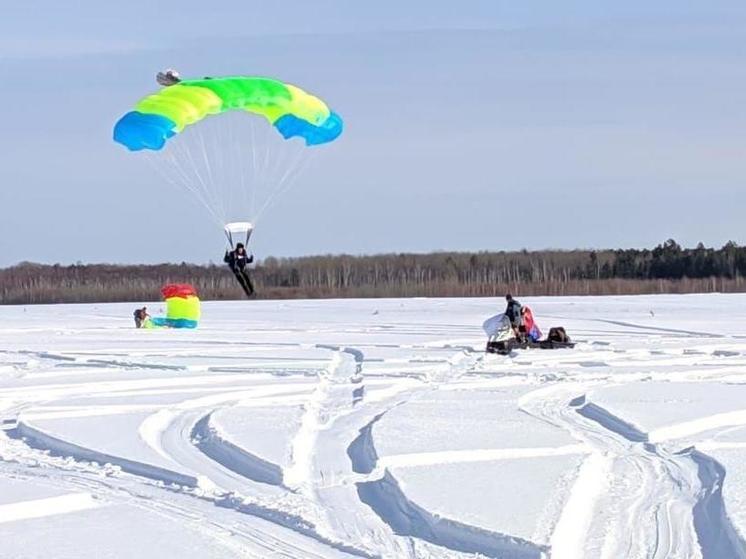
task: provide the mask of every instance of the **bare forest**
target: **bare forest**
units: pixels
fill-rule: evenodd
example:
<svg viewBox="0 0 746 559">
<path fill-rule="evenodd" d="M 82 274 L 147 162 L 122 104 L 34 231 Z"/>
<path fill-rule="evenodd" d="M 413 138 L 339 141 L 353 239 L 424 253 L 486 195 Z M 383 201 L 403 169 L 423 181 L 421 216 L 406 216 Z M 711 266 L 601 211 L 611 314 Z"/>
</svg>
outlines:
<svg viewBox="0 0 746 559">
<path fill-rule="evenodd" d="M 669 240 L 653 249 L 492 252 L 467 253 L 443 252 L 427 254 L 390 254 L 367 256 L 332 255 L 294 258 L 266 258 L 251 271 L 260 298 L 294 298 L 500 296 L 509 291 L 517 295 L 583 295 L 746 291 L 746 248 L 731 242 L 718 249 L 699 247 L 687 249 Z M 45 265 L 26 262 L 0 270 L 0 304 L 22 304 L 139 301 L 157 300 L 162 285 L 173 282 L 194 284 L 203 300 L 240 299 L 243 295 L 230 271 L 221 265 L 169 264 L 127 266 L 114 264 L 72 265 Z"/>
</svg>

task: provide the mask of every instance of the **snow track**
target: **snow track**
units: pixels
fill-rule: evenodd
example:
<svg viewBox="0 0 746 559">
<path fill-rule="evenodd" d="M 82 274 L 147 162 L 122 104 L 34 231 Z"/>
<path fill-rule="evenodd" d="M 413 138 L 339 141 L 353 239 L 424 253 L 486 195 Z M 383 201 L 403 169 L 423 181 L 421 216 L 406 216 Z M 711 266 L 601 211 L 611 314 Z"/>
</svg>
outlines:
<svg viewBox="0 0 746 559">
<path fill-rule="evenodd" d="M 118 467 L 123 471 L 131 474 L 148 478 L 159 482 L 190 487 L 198 486 L 198 478 L 164 468 L 93 450 L 63 440 L 48 434 L 20 421 L 16 427 L 7 431 L 7 435 L 11 438 L 23 441 L 32 448 L 47 452 L 53 456 L 71 458 L 80 461 L 84 461 L 101 464 L 108 464 Z"/>
<path fill-rule="evenodd" d="M 227 499 L 195 487 L 164 486 L 162 482 L 144 483 L 123 473 L 115 466 L 76 460 L 70 457 L 55 457 L 50 453 L 33 451 L 20 441 L 6 438 L 0 432 L 0 476 L 10 479 L 23 480 L 89 494 L 95 498 L 99 506 L 118 503 L 137 507 L 174 520 L 225 546 L 227 552 L 234 557 L 264 558 L 270 556 L 284 557 L 289 559 L 301 556 L 312 558 L 361 556 L 336 550 L 335 546 L 319 545 L 313 539 L 303 537 L 301 528 L 288 533 L 275 527 L 280 522 L 265 511 L 252 510 L 242 502 L 230 503 Z M 225 509 L 227 514 L 215 514 L 215 510 Z M 245 513 L 238 516 L 231 515 L 230 511 Z M 74 512 L 69 506 L 67 512 Z"/>
<path fill-rule="evenodd" d="M 407 498 L 391 473 L 387 470 L 380 480 L 358 484 L 358 493 L 361 500 L 373 509 L 376 513 L 397 535 L 419 539 L 458 552 L 499 559 L 531 559 L 545 557 L 546 549 L 524 540 L 470 526 L 453 520 L 433 515 Z"/>
<path fill-rule="evenodd" d="M 210 425 L 211 413 L 201 418 L 195 425 L 191 433 L 191 437 L 196 447 L 213 460 L 219 463 L 228 469 L 253 481 L 274 485 L 283 485 L 283 473 L 281 467 L 257 456 L 222 438 L 217 431 Z"/>
<path fill-rule="evenodd" d="M 203 476 L 193 477 L 147 464 L 135 462 L 82 447 L 51 436 L 20 422 L 17 427 L 6 432 L 11 439 L 22 441 L 32 448 L 43 452 L 47 455 L 63 460 L 67 468 L 71 468 L 71 461 L 80 462 L 80 466 L 72 466 L 99 475 L 103 472 L 110 476 L 117 476 L 119 471 L 149 479 L 171 488 L 175 492 L 210 502 L 217 507 L 242 513 L 292 531 L 346 555 L 368 558 L 372 556 L 345 543 L 327 539 L 318 532 L 313 523 L 291 512 L 263 503 L 259 500 L 246 497 L 237 492 L 225 490 Z M 32 455 L 22 451 L 21 455 L 26 456 L 36 462 Z M 53 461 L 41 459 L 48 464 L 57 464 Z"/>
<path fill-rule="evenodd" d="M 347 452 L 351 460 L 353 472 L 364 474 L 374 474 L 369 477 L 377 479 L 357 483 L 357 491 L 361 501 L 370 507 L 391 529 L 395 535 L 419 539 L 458 552 L 507 559 L 539 558 L 544 556 L 546 549 L 521 539 L 492 532 L 434 515 L 408 499 L 389 469 L 384 469 L 377 473 L 379 460 L 372 437 L 373 425 L 383 417 L 383 413 L 376 416 L 361 429 L 358 436 L 349 446 Z"/>
<path fill-rule="evenodd" d="M 347 447 L 347 454 L 350 459 L 352 472 L 367 475 L 368 481 L 356 482 L 358 496 L 397 536 L 424 541 L 446 549 L 457 554 L 477 554 L 481 556 L 508 559 L 541 558 L 545 556 L 547 549 L 524 540 L 486 530 L 432 514 L 406 497 L 395 477 L 389 470 L 380 466 L 373 438 L 373 428 L 389 410 L 403 403 L 399 401 L 373 417 L 358 430 L 357 435 Z M 463 360 L 464 353 L 458 353 L 455 358 L 448 360 L 446 368 L 429 377 L 441 383 L 460 377 L 473 366 L 474 360 Z M 445 555 L 434 548 L 429 550 L 430 556 Z M 420 391 L 432 390 L 431 386 Z"/>
<path fill-rule="evenodd" d="M 102 311 L 86 307 L 0 308 L 0 490 L 0 540 L 38 545 L 27 554 L 35 557 L 54 547 L 54 528 L 67 538 L 66 527 L 107 524 L 159 535 L 163 528 L 216 558 L 525 559 L 745 558 L 746 416 L 746 296 L 679 297 L 675 298 L 544 299 L 529 303 L 537 310 L 544 306 L 579 342 L 573 351 L 518 351 L 508 356 L 484 355 L 480 319 L 493 311 L 494 300 L 402 300 L 205 303 L 212 320 L 195 332 L 134 331 L 126 308 L 120 325 L 101 329 Z M 702 310 L 725 304 L 738 315 L 727 326 L 693 320 Z M 126 546 L 115 550 L 102 541 L 99 556 L 134 556 Z M 75 541 L 81 550 L 97 550 L 84 535 Z M 114 304 L 105 312 L 107 324 L 121 313 Z"/>
<path fill-rule="evenodd" d="M 631 558 L 746 558 L 746 549 L 725 512 L 721 490 L 726 472 L 715 460 L 692 449 L 672 452 L 662 446 L 648 442 L 648 435 L 630 423 L 591 402 L 575 388 L 557 386 L 538 390 L 524 397 L 521 404 L 524 411 L 567 430 L 593 450 L 579 474 L 573 492 L 559 521 L 552 539 L 554 558 L 574 557 Z M 583 502 L 587 511 L 574 521 L 570 518 L 576 515 Z"/>
</svg>

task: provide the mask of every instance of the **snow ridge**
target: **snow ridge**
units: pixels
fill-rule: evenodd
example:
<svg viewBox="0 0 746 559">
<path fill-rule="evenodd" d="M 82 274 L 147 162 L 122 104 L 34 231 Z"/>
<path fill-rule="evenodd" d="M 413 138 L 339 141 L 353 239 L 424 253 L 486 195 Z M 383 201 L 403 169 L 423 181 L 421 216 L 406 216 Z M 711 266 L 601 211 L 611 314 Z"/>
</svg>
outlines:
<svg viewBox="0 0 746 559">
<path fill-rule="evenodd" d="M 5 432 L 10 439 L 22 440 L 30 447 L 38 450 L 47 451 L 53 456 L 62 457 L 70 457 L 78 461 L 94 462 L 100 464 L 110 464 L 118 467 L 125 472 L 167 484 L 172 484 L 190 487 L 196 487 L 199 480 L 195 477 L 164 468 L 100 452 L 54 437 L 23 422 L 19 421 L 16 427 Z"/>
<path fill-rule="evenodd" d="M 99 465 L 90 472 L 100 472 L 100 467 L 111 474 L 116 472 L 104 466 L 109 465 L 117 467 L 123 472 L 155 481 L 166 485 L 175 492 L 194 496 L 210 502 L 219 507 L 229 509 L 270 522 L 347 554 L 368 559 L 380 559 L 374 555 L 347 543 L 329 538 L 321 534 L 314 523 L 296 514 L 271 507 L 234 492 L 225 491 L 215 486 L 208 490 L 202 488 L 203 480 L 163 468 L 118 457 L 80 446 L 57 438 L 20 421 L 15 428 L 4 431 L 5 435 L 14 440 L 25 443 L 27 447 L 47 453 L 51 457 L 74 461 L 83 464 L 87 462 Z"/>
<path fill-rule="evenodd" d="M 373 427 L 395 405 L 375 416 L 358 431 L 358 435 L 347 448 L 353 472 L 369 475 L 369 481 L 356 482 L 358 498 L 371 508 L 380 519 L 398 536 L 418 539 L 457 552 L 504 559 L 529 559 L 546 557 L 547 548 L 519 538 L 483 529 L 433 514 L 407 498 L 393 474 L 386 468 L 381 466 L 373 438 Z M 460 353 L 447 363 L 452 376 L 460 376 L 468 367 L 463 358 L 464 353 Z M 437 378 L 442 382 L 449 377 L 446 371 L 441 371 Z"/>
<path fill-rule="evenodd" d="M 686 448 L 686 453 L 699 467 L 699 476 L 703 490 L 699 500 L 693 509 L 694 523 L 704 558 L 715 558 L 726 557 L 741 558 L 746 557 L 746 545 L 741 539 L 726 512 L 722 494 L 722 489 L 726 474 L 725 468 L 714 459 L 696 450 Z"/>
<path fill-rule="evenodd" d="M 579 406 L 575 409 L 580 415 L 597 423 L 606 429 L 621 436 L 631 442 L 648 442 L 648 435 L 633 425 L 612 414 L 604 409 L 591 402 L 586 402 L 585 397 L 572 401 L 570 406 Z"/>
<path fill-rule="evenodd" d="M 671 455 L 658 445 L 647 442 L 648 435 L 599 406 L 592 403 L 586 403 L 575 410 L 581 415 L 596 422 L 603 427 L 633 443 L 642 442 L 641 451 L 649 454 L 653 460 L 660 460 L 667 465 L 665 472 L 676 484 L 679 491 L 687 491 L 691 494 L 678 496 L 694 502 L 691 511 L 694 527 L 703 557 L 724 557 L 739 558 L 746 557 L 746 546 L 738 537 L 736 531 L 726 513 L 722 495 L 722 485 L 725 478 L 725 469 L 714 459 L 692 449 L 686 449 Z M 691 468 L 693 464 L 699 484 L 693 482 L 686 470 Z M 671 530 L 675 524 L 670 524 L 666 529 Z M 676 534 L 670 533 L 668 537 L 675 538 Z M 674 494 L 668 498 L 677 498 Z M 679 468 L 670 467 L 675 465 Z"/>
<path fill-rule="evenodd" d="M 368 505 L 397 535 L 416 538 L 459 552 L 500 559 L 538 559 L 546 556 L 547 549 L 525 540 L 482 529 L 432 514 L 407 498 L 392 474 L 387 469 L 381 479 L 357 484 L 358 494 L 362 502 Z"/>
<path fill-rule="evenodd" d="M 318 345 L 317 347 L 334 351 L 332 359 L 327 369 L 320 373 L 318 386 L 309 400 L 304 406 L 305 412 L 301 421 L 301 426 L 292 442 L 292 465 L 284 471 L 284 479 L 287 486 L 297 491 L 310 493 L 314 476 L 313 467 L 315 449 L 319 431 L 328 428 L 338 415 L 348 408 L 358 404 L 362 399 L 362 377 L 361 373 L 364 356 L 362 352 L 353 348 L 342 348 L 335 346 Z"/>
<path fill-rule="evenodd" d="M 581 388 L 554 386 L 533 391 L 522 399 L 521 408 L 532 415 L 568 430 L 572 435 L 588 444 L 592 452 L 579 471 L 575 485 L 557 524 L 552 539 L 554 558 L 694 558 L 745 558 L 746 548 L 726 515 L 721 490 L 726 471 L 713 459 L 690 448 L 674 454 L 659 445 L 650 443 L 648 434 L 600 406 L 588 401 L 586 394 L 576 395 Z M 584 507 L 588 511 L 573 523 L 570 518 Z"/>
<path fill-rule="evenodd" d="M 194 426 L 191 433 L 191 439 L 194 445 L 207 456 L 227 469 L 232 471 L 251 480 L 277 486 L 283 485 L 283 475 L 282 468 L 278 465 L 263 459 L 222 438 L 216 429 L 211 426 L 210 421 L 213 413 L 209 413 L 201 418 Z"/>
<path fill-rule="evenodd" d="M 372 435 L 372 429 L 375 423 L 379 421 L 387 412 L 382 412 L 376 416 L 359 431 L 359 435 L 350 444 L 346 450 L 352 464 L 352 471 L 359 474 L 371 474 L 375 469 L 379 458 L 376 451 Z"/>
</svg>

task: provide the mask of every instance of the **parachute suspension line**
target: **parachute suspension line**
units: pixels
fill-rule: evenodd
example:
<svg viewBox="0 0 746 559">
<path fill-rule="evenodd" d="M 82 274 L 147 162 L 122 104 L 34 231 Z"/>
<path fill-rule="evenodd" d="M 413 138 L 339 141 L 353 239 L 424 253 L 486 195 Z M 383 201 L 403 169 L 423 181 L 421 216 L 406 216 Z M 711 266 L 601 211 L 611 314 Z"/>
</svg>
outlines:
<svg viewBox="0 0 746 559">
<path fill-rule="evenodd" d="M 231 211 L 236 205 L 238 201 L 233 198 L 233 190 L 223 177 L 236 177 L 232 180 L 237 180 L 238 177 L 231 165 L 232 160 L 230 143 L 225 150 L 218 149 L 218 178 L 221 194 L 220 198 L 223 203 L 224 214 L 229 221 Z M 212 140 L 213 146 L 223 146 L 219 141 L 217 133 L 213 128 Z M 229 130 L 228 140 L 232 142 L 232 130 Z"/>
<path fill-rule="evenodd" d="M 256 181 L 256 138 L 254 121 L 251 119 L 251 137 L 252 159 L 252 175 L 251 180 L 253 185 Z M 255 215 L 256 203 L 256 189 L 252 187 L 251 192 L 251 202 L 250 211 L 252 216 Z"/>
<path fill-rule="evenodd" d="M 285 139 L 258 117 L 237 112 L 230 115 L 219 115 L 200 126 L 189 127 L 172 140 L 167 148 L 157 153 L 157 157 L 147 158 L 153 167 L 169 182 L 186 190 L 207 210 L 213 220 L 222 228 L 226 223 L 248 220 L 256 224 L 296 182 L 315 156 L 317 148 L 307 146 L 300 138 Z"/>
<path fill-rule="evenodd" d="M 195 189 L 178 164 L 171 160 L 166 159 L 168 164 L 167 168 L 171 168 L 172 174 L 169 174 L 159 163 L 154 156 L 150 154 L 146 154 L 145 159 L 166 182 L 178 190 L 185 187 L 193 194 L 195 199 L 207 210 L 211 218 L 218 224 L 222 224 L 222 220 L 215 212 L 202 193 L 199 189 Z"/>
<path fill-rule="evenodd" d="M 187 191 L 206 209 L 211 218 L 223 225 L 228 218 L 251 219 L 255 221 L 291 187 L 304 167 L 308 164 L 314 151 L 304 153 L 311 143 L 323 143 L 335 140 L 342 131 L 342 120 L 319 98 L 307 104 L 308 94 L 296 87 L 271 78 L 237 76 L 214 78 L 215 94 L 221 103 L 212 105 L 199 95 L 192 95 L 190 88 L 201 87 L 201 80 L 181 80 L 175 71 L 165 71 L 158 75 L 158 82 L 166 88 L 179 84 L 179 88 L 171 88 L 148 97 L 147 110 L 129 111 L 114 126 L 114 140 L 133 151 L 165 149 L 156 162 L 148 157 L 149 162 L 166 181 Z M 296 129 L 299 138 L 283 138 L 284 134 L 279 134 L 272 120 L 287 114 L 311 124 L 317 124 L 326 115 L 323 125 L 308 128 L 304 123 Z M 291 100 L 282 104 L 282 115 L 272 108 L 275 100 Z M 231 110 L 239 107 L 252 107 L 249 111 Z M 195 126 L 183 126 L 196 120 L 201 122 Z M 178 134 L 173 138 L 174 126 L 178 122 Z M 246 143 L 249 132 L 251 154 Z"/>
<path fill-rule="evenodd" d="M 149 163 L 164 180 L 178 189 L 186 187 L 193 193 L 196 200 L 206 208 L 212 218 L 218 221 L 219 219 L 214 213 L 208 202 L 204 198 L 201 192 L 192 188 L 189 180 L 185 177 L 182 169 L 172 161 L 166 160 L 167 165 L 163 167 L 156 162 L 156 158 L 150 154 L 146 154 L 145 158 Z M 171 169 L 171 174 L 166 170 Z"/>
<path fill-rule="evenodd" d="M 273 191 L 256 214 L 254 220 L 254 224 L 256 225 L 263 213 L 273 206 L 276 201 L 294 185 L 298 177 L 302 174 L 301 171 L 306 168 L 315 155 L 315 151 L 311 150 L 301 149 L 296 155 L 293 161 L 288 165 L 287 169 L 277 182 L 277 184 Z"/>
<path fill-rule="evenodd" d="M 219 187 L 216 180 L 210 160 L 206 143 L 209 142 L 209 130 L 203 131 L 201 126 L 197 131 L 197 137 L 199 144 L 201 159 L 204 163 L 207 184 L 210 190 L 213 194 L 213 198 L 218 206 L 220 215 L 225 219 L 226 215 L 225 199 L 218 190 Z M 219 157 L 220 149 L 215 150 L 211 149 L 209 153 L 214 153 L 216 158 Z"/>
<path fill-rule="evenodd" d="M 247 155 L 242 147 L 239 143 L 237 137 L 233 137 L 233 143 L 236 154 L 236 160 L 239 166 L 240 180 L 240 187 L 242 198 L 242 208 L 248 208 L 253 212 L 253 207 L 249 207 L 250 202 L 249 199 L 248 186 L 246 178 L 246 163 Z M 249 126 L 254 126 L 251 118 L 249 118 Z"/>
<path fill-rule="evenodd" d="M 266 198 L 269 187 L 269 178 L 268 172 L 270 160 L 270 143 L 265 129 L 265 131 L 263 135 L 262 142 L 264 149 L 264 155 L 259 173 L 259 183 L 261 186 L 261 193 L 260 200 Z"/>
<path fill-rule="evenodd" d="M 183 154 L 184 150 L 180 146 L 172 153 L 166 154 L 166 161 L 170 163 L 172 167 L 178 171 L 183 178 L 181 182 L 183 186 L 193 193 L 196 198 L 203 203 L 215 220 L 218 222 L 222 221 L 222 217 L 217 210 L 217 206 L 210 190 L 205 186 L 203 181 L 194 179 L 189 177 L 200 177 L 198 170 L 191 173 L 186 170 L 186 156 Z"/>
<path fill-rule="evenodd" d="M 195 187 L 204 193 L 204 197 L 208 202 L 214 214 L 222 221 L 224 221 L 224 214 L 221 210 L 221 206 L 217 194 L 206 176 L 205 172 L 195 155 L 197 147 L 197 139 L 201 135 L 201 131 L 189 130 L 189 135 L 178 139 L 184 141 L 177 144 L 173 154 L 174 160 L 178 163 L 182 163 L 186 168 L 187 164 L 191 169 L 187 176 L 193 176 L 196 180 L 192 181 Z"/>
<path fill-rule="evenodd" d="M 204 177 L 204 174 L 196 160 L 192 150 L 185 144 L 182 149 L 179 150 L 183 156 L 186 162 L 188 162 L 191 167 L 192 171 L 198 182 L 201 186 L 210 202 L 214 212 L 222 216 L 224 222 L 224 212 L 221 212 L 221 205 L 216 198 L 216 194 Z"/>
</svg>

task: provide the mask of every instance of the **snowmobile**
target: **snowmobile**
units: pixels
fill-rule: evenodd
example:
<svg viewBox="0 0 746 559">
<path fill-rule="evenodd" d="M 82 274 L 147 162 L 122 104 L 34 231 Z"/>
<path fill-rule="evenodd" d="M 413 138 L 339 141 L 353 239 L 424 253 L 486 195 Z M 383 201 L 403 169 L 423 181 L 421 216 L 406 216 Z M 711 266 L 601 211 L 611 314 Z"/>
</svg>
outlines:
<svg viewBox="0 0 746 559">
<path fill-rule="evenodd" d="M 499 314 L 488 319 L 483 323 L 483 328 L 488 337 L 485 352 L 490 353 L 496 353 L 502 355 L 508 355 L 513 349 L 529 349 L 533 348 L 550 349 L 573 348 L 575 344 L 566 333 L 564 327 L 556 327 L 550 328 L 549 333 L 546 339 L 535 339 L 522 332 L 520 338 L 515 335 L 509 319 L 505 314 Z"/>
</svg>

